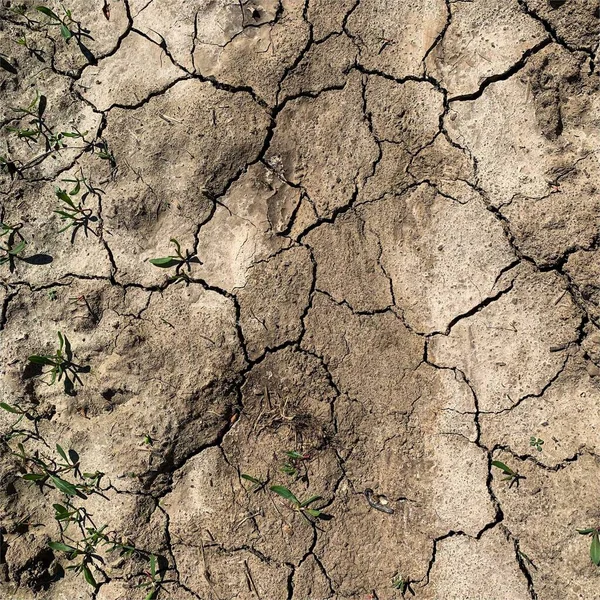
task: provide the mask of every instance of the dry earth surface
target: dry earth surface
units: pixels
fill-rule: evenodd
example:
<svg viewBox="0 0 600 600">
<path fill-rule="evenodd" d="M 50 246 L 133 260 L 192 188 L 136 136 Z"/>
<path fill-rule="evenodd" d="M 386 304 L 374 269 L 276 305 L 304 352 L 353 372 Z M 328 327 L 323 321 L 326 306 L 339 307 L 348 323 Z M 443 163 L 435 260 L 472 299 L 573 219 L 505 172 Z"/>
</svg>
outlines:
<svg viewBox="0 0 600 600">
<path fill-rule="evenodd" d="M 600 162 L 600 81 L 594 60 L 600 37 L 600 8 L 595 0 L 75 0 L 43 3 L 1 0 L 0 27 L 0 389 L 0 598 L 10 600 L 390 600 L 413 595 L 418 600 L 592 600 L 600 597 L 597 529 L 600 525 Z"/>
</svg>

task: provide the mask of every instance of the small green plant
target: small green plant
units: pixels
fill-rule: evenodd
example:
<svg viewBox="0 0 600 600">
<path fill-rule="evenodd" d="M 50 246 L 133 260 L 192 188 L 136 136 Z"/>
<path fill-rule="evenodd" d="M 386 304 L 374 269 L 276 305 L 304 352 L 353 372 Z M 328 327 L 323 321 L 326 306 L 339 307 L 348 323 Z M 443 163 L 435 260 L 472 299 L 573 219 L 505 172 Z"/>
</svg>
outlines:
<svg viewBox="0 0 600 600">
<path fill-rule="evenodd" d="M 590 553 L 590 557 L 593 564 L 600 567 L 600 527 L 596 527 L 594 528 L 578 529 L 577 532 L 582 535 L 591 536 Z"/>
<path fill-rule="evenodd" d="M 0 402 L 0 408 L 9 413 L 15 415 L 16 419 L 11 425 L 8 431 L 2 435 L 0 439 L 7 443 L 13 439 L 20 438 L 24 441 L 31 438 L 40 439 L 39 435 L 35 426 L 40 417 L 34 409 L 23 408 L 19 402 L 11 404 Z M 34 423 L 34 429 L 23 427 L 21 425 L 24 421 L 28 421 Z"/>
<path fill-rule="evenodd" d="M 158 558 L 152 553 L 149 558 L 149 570 L 144 572 L 144 576 L 146 581 L 136 586 L 145 590 L 147 593 L 143 600 L 155 600 L 162 586 L 164 574 L 158 567 Z"/>
<path fill-rule="evenodd" d="M 282 466 L 280 470 L 284 473 L 292 477 L 297 476 L 299 472 L 303 469 L 305 470 L 304 461 L 309 460 L 311 456 L 307 453 L 303 453 L 296 451 L 286 451 L 285 453 L 288 459 Z"/>
<path fill-rule="evenodd" d="M 52 541 L 48 543 L 49 547 L 56 551 L 64 552 L 69 560 L 77 560 L 76 564 L 67 566 L 67 569 L 72 570 L 76 573 L 81 573 L 88 584 L 95 588 L 99 587 L 90 567 L 94 566 L 97 570 L 98 565 L 104 565 L 104 560 L 99 553 L 104 546 L 108 546 L 107 551 L 112 552 L 118 551 L 120 556 L 129 557 L 137 550 L 134 546 L 116 541 L 113 536 L 106 533 L 107 525 L 97 528 L 92 523 L 87 512 L 82 509 L 70 510 L 66 507 L 59 505 L 54 505 L 57 519 L 61 522 L 66 520 L 77 523 L 84 534 L 79 541 L 67 540 L 71 543 Z"/>
<path fill-rule="evenodd" d="M 85 200 L 90 193 L 98 193 L 96 189 L 91 187 L 84 178 L 69 179 L 64 181 L 75 183 L 75 186 L 68 192 L 58 186 L 55 190 L 55 194 L 62 204 L 59 208 L 54 210 L 54 213 L 58 214 L 63 222 L 67 224 L 58 231 L 58 234 L 72 228 L 71 241 L 73 244 L 77 233 L 81 228 L 87 238 L 89 232 L 98 237 L 98 232 L 89 225 L 98 222 L 98 217 L 94 215 L 92 210 L 84 207 Z M 76 200 L 75 197 L 80 193 L 82 182 L 87 190 L 80 199 Z"/>
<path fill-rule="evenodd" d="M 314 518 L 322 518 L 323 514 L 321 510 L 308 507 L 310 505 L 323 497 L 316 495 L 311 497 L 304 501 L 300 501 L 287 487 L 279 485 L 269 487 L 271 491 L 280 496 L 291 503 L 294 510 L 298 512 L 310 522 L 310 520 L 307 515 Z"/>
<path fill-rule="evenodd" d="M 80 23 L 73 18 L 72 10 L 64 8 L 61 2 L 61 6 L 63 13 L 62 17 L 50 9 L 44 6 L 37 6 L 35 10 L 47 17 L 50 20 L 41 24 L 47 28 L 58 27 L 61 36 L 66 43 L 69 43 L 71 39 L 75 38 L 84 54 L 90 52 L 84 47 L 82 47 L 82 38 L 86 38 L 93 39 L 87 30 L 82 28 Z"/>
<path fill-rule="evenodd" d="M 115 173 L 117 169 L 117 163 L 114 154 L 109 147 L 107 142 L 101 139 L 99 142 L 94 143 L 91 147 L 97 156 L 102 160 L 108 161 L 111 167 L 111 172 Z"/>
<path fill-rule="evenodd" d="M 42 374 L 50 376 L 46 383 L 52 385 L 63 380 L 65 393 L 69 395 L 74 395 L 74 386 L 76 382 L 83 386 L 79 373 L 88 373 L 91 369 L 87 366 L 82 366 L 73 362 L 73 355 L 70 343 L 67 337 L 58 331 L 59 346 L 53 355 L 32 355 L 28 357 L 29 363 L 51 368 Z"/>
<path fill-rule="evenodd" d="M 520 479 L 524 479 L 525 477 L 517 472 L 508 467 L 507 465 L 500 461 L 492 461 L 492 465 L 501 470 L 506 476 L 501 479 L 504 481 L 510 481 L 509 488 L 511 488 L 514 484 L 518 487 Z"/>
<path fill-rule="evenodd" d="M 79 455 L 73 450 L 66 451 L 57 443 L 56 450 L 60 459 L 43 456 L 36 452 L 31 454 L 26 451 L 22 443 L 17 443 L 17 449 L 11 453 L 21 461 L 23 473 L 22 479 L 42 486 L 47 485 L 56 489 L 67 496 L 84 498 L 98 489 L 103 473 L 99 472 L 91 473 L 81 473 L 79 463 Z M 79 483 L 73 483 L 65 479 L 65 474 L 70 474 L 81 480 Z"/>
<path fill-rule="evenodd" d="M 399 574 L 396 574 L 392 579 L 392 587 L 400 591 L 403 596 L 408 590 L 414 597 L 415 593 L 411 587 L 411 582 L 409 579 L 405 578 Z"/>
<path fill-rule="evenodd" d="M 44 140 L 45 146 L 46 154 L 66 148 L 68 139 L 83 139 L 87 132 L 83 133 L 74 128 L 74 131 L 65 131 L 55 132 L 48 124 L 45 117 L 47 105 L 47 97 L 36 91 L 36 95 L 29 105 L 22 107 L 11 107 L 11 110 L 16 114 L 18 119 L 28 119 L 25 127 L 21 126 L 7 126 L 6 129 L 9 133 L 13 133 L 19 139 L 26 141 L 28 145 L 41 143 L 39 142 Z"/>
<path fill-rule="evenodd" d="M 529 446 L 535 448 L 538 452 L 542 452 L 542 447 L 545 441 L 540 438 L 536 438 L 535 436 L 531 436 Z"/>
<path fill-rule="evenodd" d="M 256 492 L 265 487 L 267 483 L 266 481 L 262 481 L 257 478 L 247 474 L 241 473 L 241 478 L 253 484 L 252 492 Z"/>
<path fill-rule="evenodd" d="M 27 243 L 19 231 L 22 226 L 20 223 L 12 226 L 0 221 L 0 240 L 5 240 L 4 244 L 0 244 L 0 265 L 8 263 L 10 272 L 14 271 L 16 267 L 16 260 L 23 259 L 20 255 L 26 247 Z"/>
<path fill-rule="evenodd" d="M 518 554 L 525 563 L 535 570 L 537 570 L 537 567 L 531 558 L 526 554 L 520 550 L 518 550 Z"/>
<path fill-rule="evenodd" d="M 175 238 L 171 238 L 170 241 L 175 247 L 175 255 L 172 255 L 159 258 L 150 259 L 149 262 L 153 265 L 159 268 L 167 269 L 175 267 L 175 278 L 181 277 L 185 279 L 188 277 L 183 273 L 181 273 L 181 269 L 185 266 L 189 272 L 191 269 L 191 264 L 202 264 L 195 254 L 187 250 L 183 254 L 180 244 Z"/>
</svg>

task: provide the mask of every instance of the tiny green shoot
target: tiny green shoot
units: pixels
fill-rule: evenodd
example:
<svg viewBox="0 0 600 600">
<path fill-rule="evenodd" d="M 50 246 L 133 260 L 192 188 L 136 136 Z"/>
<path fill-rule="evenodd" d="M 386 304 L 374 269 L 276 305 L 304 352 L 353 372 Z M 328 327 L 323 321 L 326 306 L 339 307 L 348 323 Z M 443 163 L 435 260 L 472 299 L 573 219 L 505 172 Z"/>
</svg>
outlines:
<svg viewBox="0 0 600 600">
<path fill-rule="evenodd" d="M 53 355 L 32 355 L 28 357 L 28 361 L 33 364 L 50 368 L 42 375 L 49 375 L 49 379 L 45 382 L 49 385 L 52 385 L 63 380 L 65 393 L 69 395 L 75 395 L 74 386 L 76 382 L 83 386 L 79 373 L 88 373 L 91 369 L 87 366 L 82 366 L 73 362 L 73 354 L 70 342 L 67 336 L 58 331 L 59 346 Z"/>
<path fill-rule="evenodd" d="M 322 497 L 317 495 L 309 497 L 308 500 L 300 501 L 286 486 L 276 485 L 270 487 L 270 490 L 291 503 L 293 509 L 301 514 L 310 521 L 307 516 L 308 515 L 314 518 L 322 518 L 322 511 L 318 509 L 309 508 L 309 505 L 321 499 Z"/>
<path fill-rule="evenodd" d="M 596 528 L 577 529 L 577 532 L 582 535 L 591 536 L 590 553 L 590 557 L 593 564 L 600 567 L 600 527 L 595 527 Z"/>
<path fill-rule="evenodd" d="M 187 250 L 183 253 L 181 249 L 181 246 L 175 238 L 171 238 L 170 241 L 175 247 L 175 254 L 158 258 L 154 258 L 149 260 L 151 264 L 159 268 L 168 269 L 175 267 L 176 277 L 183 275 L 180 271 L 184 266 L 190 271 L 191 264 L 202 264 L 195 254 Z"/>
<path fill-rule="evenodd" d="M 544 440 L 540 438 L 536 438 L 535 436 L 531 436 L 529 445 L 537 450 L 538 452 L 542 452 L 542 447 L 544 443 Z"/>
<path fill-rule="evenodd" d="M 501 470 L 505 475 L 502 479 L 504 481 L 509 481 L 509 488 L 515 485 L 518 487 L 520 479 L 524 479 L 525 477 L 517 472 L 508 467 L 505 463 L 496 460 L 491 462 L 491 465 Z"/>
<path fill-rule="evenodd" d="M 396 574 L 392 579 L 392 587 L 400 591 L 403 596 L 408 590 L 414 597 L 415 593 L 411 587 L 411 581 L 399 574 Z"/>
</svg>

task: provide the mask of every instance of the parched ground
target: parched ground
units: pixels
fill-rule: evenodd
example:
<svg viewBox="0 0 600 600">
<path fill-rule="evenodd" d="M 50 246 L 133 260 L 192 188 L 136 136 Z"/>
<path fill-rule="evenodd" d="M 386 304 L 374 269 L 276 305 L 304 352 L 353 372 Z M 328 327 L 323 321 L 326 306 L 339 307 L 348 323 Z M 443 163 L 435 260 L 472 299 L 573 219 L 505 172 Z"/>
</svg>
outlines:
<svg viewBox="0 0 600 600">
<path fill-rule="evenodd" d="M 41 3 L 2 0 L 0 31 L 0 375 L 0 597 L 4 600 L 390 600 L 413 594 L 417 600 L 590 600 L 600 597 L 600 477 L 600 162 L 600 82 L 594 60 L 600 37 L 600 10 L 595 0 L 77 0 Z"/>
</svg>

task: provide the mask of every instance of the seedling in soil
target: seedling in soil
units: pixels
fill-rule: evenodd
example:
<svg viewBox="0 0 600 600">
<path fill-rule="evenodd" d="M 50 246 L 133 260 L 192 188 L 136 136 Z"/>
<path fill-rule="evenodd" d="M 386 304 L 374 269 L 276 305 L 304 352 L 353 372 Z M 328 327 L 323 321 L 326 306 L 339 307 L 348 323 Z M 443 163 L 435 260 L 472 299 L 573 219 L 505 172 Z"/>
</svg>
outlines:
<svg viewBox="0 0 600 600">
<path fill-rule="evenodd" d="M 5 442 L 21 437 L 24 441 L 31 438 L 39 439 L 39 435 L 37 429 L 33 430 L 26 428 L 18 428 L 25 418 L 36 425 L 39 417 L 35 412 L 22 408 L 18 403 L 12 404 L 12 405 L 4 402 L 0 402 L 0 408 L 7 412 L 16 416 L 16 421 L 12 423 L 8 432 L 6 433 L 0 438 Z"/>
<path fill-rule="evenodd" d="M 251 492 L 256 492 L 265 487 L 268 481 L 262 481 L 257 478 L 247 474 L 242 473 L 241 478 L 253 484 Z"/>
<path fill-rule="evenodd" d="M 156 556 L 153 553 L 149 558 L 149 570 L 144 572 L 144 576 L 147 581 L 136 586 L 145 590 L 147 593 L 143 600 L 155 600 L 162 586 L 164 573 L 159 571 L 158 560 Z"/>
<path fill-rule="evenodd" d="M 107 552 L 113 552 L 118 551 L 120 556 L 129 557 L 137 550 L 134 546 L 117 542 L 105 533 L 107 526 L 103 526 L 98 529 L 94 526 L 85 526 L 87 511 L 74 511 L 79 515 L 84 514 L 82 520 L 75 520 L 85 535 L 80 541 L 68 543 L 52 541 L 48 543 L 49 547 L 56 551 L 64 552 L 69 560 L 78 560 L 77 564 L 68 566 L 67 569 L 72 570 L 76 573 L 81 573 L 88 584 L 95 588 L 99 587 L 90 567 L 92 566 L 99 571 L 99 565 L 104 565 L 104 559 L 98 553 L 103 546 L 109 546 Z M 62 507 L 67 511 L 66 507 Z"/>
<path fill-rule="evenodd" d="M 47 106 L 47 97 L 36 92 L 36 96 L 28 106 L 24 107 L 13 107 L 12 109 L 21 119 L 32 118 L 27 123 L 28 127 L 23 127 L 7 126 L 7 131 L 15 134 L 18 138 L 26 141 L 28 145 L 38 144 L 42 139 L 45 143 L 46 154 L 67 147 L 67 139 L 83 139 L 87 132 L 82 133 L 76 129 L 73 131 L 67 131 L 55 132 L 47 123 L 45 119 L 45 114 Z"/>
<path fill-rule="evenodd" d="M 45 381 L 48 385 L 52 385 L 64 379 L 64 391 L 69 395 L 75 395 L 74 386 L 76 382 L 83 386 L 79 373 L 87 373 L 91 370 L 89 366 L 82 366 L 73 362 L 73 355 L 70 342 L 67 337 L 59 331 L 58 334 L 59 342 L 59 346 L 53 355 L 32 355 L 28 357 L 29 362 L 44 367 L 49 367 L 51 368 L 42 374 L 49 375 L 49 380 Z"/>
<path fill-rule="evenodd" d="M 594 565 L 600 566 L 600 527 L 596 527 L 594 528 L 578 529 L 577 532 L 582 535 L 591 536 L 590 553 L 590 558 Z"/>
<path fill-rule="evenodd" d="M 181 272 L 182 267 L 186 266 L 189 273 L 192 264 L 202 264 L 195 254 L 187 250 L 184 256 L 179 243 L 175 238 L 171 238 L 170 242 L 174 245 L 176 250 L 174 255 L 158 258 L 150 259 L 149 262 L 156 267 L 166 269 L 174 267 L 176 268 L 176 277 L 183 275 Z"/>
<path fill-rule="evenodd" d="M 307 515 L 309 515 L 314 518 L 323 518 L 323 513 L 319 509 L 309 508 L 309 505 L 322 498 L 321 496 L 312 496 L 304 501 L 300 501 L 287 487 L 279 485 L 269 487 L 271 488 L 269 489 L 291 503 L 295 511 L 299 512 L 303 516 L 310 522 L 310 520 Z"/>
<path fill-rule="evenodd" d="M 60 16 L 47 7 L 37 5 L 36 10 L 50 19 L 45 25 L 49 28 L 54 27 L 58 27 L 62 38 L 67 44 L 73 38 L 75 38 L 85 56 L 90 51 L 83 46 L 81 41 L 84 37 L 89 39 L 93 39 L 89 34 L 88 30 L 82 28 L 80 23 L 73 18 L 72 11 L 61 5 L 64 15 Z"/>
<path fill-rule="evenodd" d="M 81 473 L 79 467 L 79 455 L 73 450 L 69 450 L 68 455 L 58 443 L 55 448 L 59 456 L 59 460 L 43 457 L 38 453 L 28 454 L 22 443 L 17 444 L 18 451 L 12 451 L 13 455 L 22 461 L 23 469 L 27 472 L 22 476 L 23 480 L 32 482 L 42 486 L 47 485 L 56 489 L 68 497 L 75 497 L 86 498 L 86 495 L 97 491 L 103 473 L 98 472 L 94 473 Z M 83 482 L 75 484 L 68 481 L 63 477 L 67 472 L 79 478 Z"/>
<path fill-rule="evenodd" d="M 27 243 L 19 231 L 23 224 L 18 224 L 13 226 L 0 222 L 0 239 L 5 243 L 0 243 L 0 265 L 8 263 L 11 274 L 16 269 L 16 260 L 23 259 L 20 255 L 26 247 Z"/>
<path fill-rule="evenodd" d="M 411 582 L 409 579 L 405 578 L 399 574 L 396 574 L 392 579 L 392 587 L 400 591 L 403 596 L 408 590 L 414 597 L 415 593 L 411 587 Z"/>
<path fill-rule="evenodd" d="M 525 476 L 519 474 L 518 472 L 514 471 L 501 461 L 492 461 L 491 465 L 500 469 L 505 475 L 502 479 L 502 481 L 510 481 L 509 488 L 511 488 L 514 484 L 518 487 L 520 478 L 524 480 Z"/>
<path fill-rule="evenodd" d="M 34 57 L 41 62 L 45 62 L 44 55 L 44 51 L 38 48 L 31 45 L 24 33 L 21 37 L 17 38 L 16 43 L 24 47 L 28 51 L 30 55 Z"/>
<path fill-rule="evenodd" d="M 531 436 L 530 439 L 530 447 L 536 448 L 538 452 L 542 452 L 542 447 L 545 441 L 540 438 L 536 438 L 535 436 Z"/>
<path fill-rule="evenodd" d="M 106 141 L 102 140 L 92 145 L 92 151 L 97 149 L 97 156 L 102 160 L 108 161 L 111 167 L 113 174 L 117 171 L 117 163 L 114 154 L 110 149 Z"/>
<path fill-rule="evenodd" d="M 79 191 L 79 187 L 69 193 L 58 186 L 55 191 L 55 195 L 63 203 L 59 208 L 54 210 L 54 213 L 58 214 L 63 222 L 67 224 L 57 232 L 60 233 L 72 228 L 71 239 L 71 243 L 74 243 L 77 232 L 82 229 L 87 238 L 89 231 L 95 236 L 98 237 L 98 232 L 91 228 L 89 224 L 98 222 L 98 217 L 94 215 L 92 210 L 84 207 L 82 199 L 76 202 L 72 196 L 76 195 Z"/>
<path fill-rule="evenodd" d="M 281 471 L 289 476 L 294 477 L 298 475 L 300 469 L 303 468 L 306 470 L 302 462 L 310 459 L 310 455 L 306 453 L 302 453 L 295 451 L 286 451 L 286 456 L 288 457 L 288 461 L 281 467 Z"/>
</svg>

